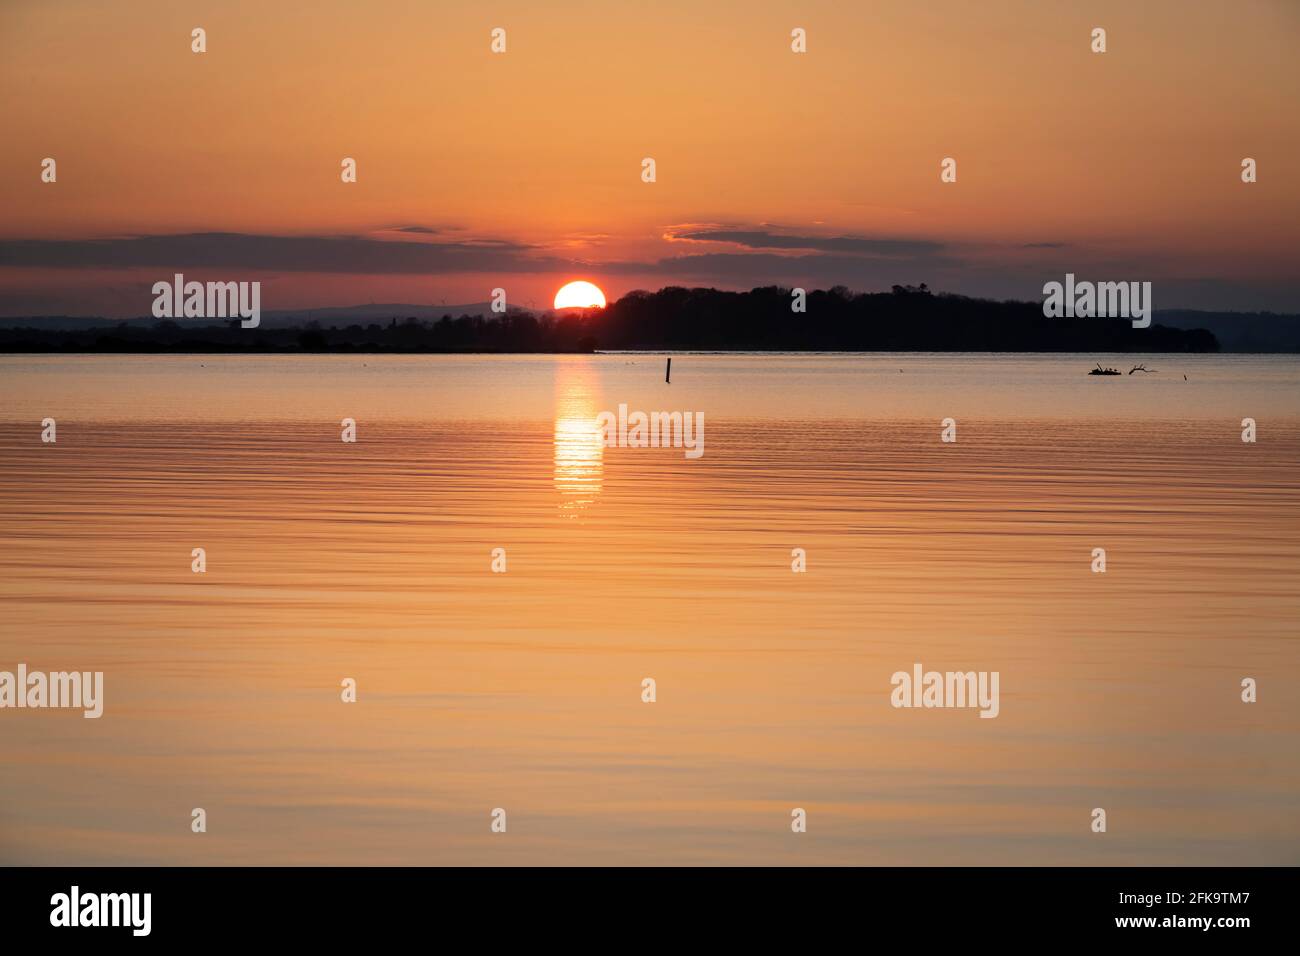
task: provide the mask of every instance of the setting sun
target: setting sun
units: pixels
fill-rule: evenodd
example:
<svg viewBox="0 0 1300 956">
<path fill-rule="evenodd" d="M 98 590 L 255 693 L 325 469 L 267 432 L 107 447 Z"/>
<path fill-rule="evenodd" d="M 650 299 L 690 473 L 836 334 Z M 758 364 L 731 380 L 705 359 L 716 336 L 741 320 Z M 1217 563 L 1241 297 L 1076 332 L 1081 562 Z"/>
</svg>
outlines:
<svg viewBox="0 0 1300 956">
<path fill-rule="evenodd" d="M 590 282 L 580 280 L 567 283 L 557 293 L 554 300 L 554 308 L 558 309 L 569 308 L 588 308 L 593 307 L 604 308 L 606 304 L 606 299 L 601 289 L 597 286 Z"/>
</svg>

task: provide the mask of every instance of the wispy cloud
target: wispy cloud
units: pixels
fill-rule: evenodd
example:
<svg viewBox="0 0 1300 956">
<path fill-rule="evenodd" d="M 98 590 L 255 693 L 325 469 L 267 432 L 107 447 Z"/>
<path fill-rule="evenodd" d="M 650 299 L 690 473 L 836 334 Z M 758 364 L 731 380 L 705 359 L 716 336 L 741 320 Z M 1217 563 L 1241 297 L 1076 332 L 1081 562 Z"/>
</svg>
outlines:
<svg viewBox="0 0 1300 956">
<path fill-rule="evenodd" d="M 434 274 L 495 271 L 508 272 L 550 271 L 565 264 L 535 254 L 534 246 L 494 239 L 441 242 L 394 241 L 354 236 L 271 236 L 234 233 L 196 233 L 82 240 L 0 239 L 0 267 L 30 267 L 76 269 L 252 269 L 285 272 L 323 272 L 377 274 Z"/>
<path fill-rule="evenodd" d="M 945 248 L 943 243 L 931 240 L 890 237 L 844 236 L 814 236 L 779 233 L 766 230 L 740 229 L 701 229 L 670 234 L 672 239 L 689 241 L 726 243 L 759 250 L 784 250 L 879 256 L 913 256 L 937 254 Z"/>
<path fill-rule="evenodd" d="M 616 258 L 619 243 L 604 244 L 605 236 L 574 234 L 545 245 L 463 234 L 453 237 L 434 227 L 408 223 L 364 235 L 261 235 L 216 232 L 58 240 L 23 238 L 0 239 L 0 314 L 41 311 L 134 312 L 139 309 L 139 286 L 178 271 L 203 277 L 285 276 L 280 292 L 284 304 L 352 305 L 363 286 L 380 295 L 410 294 L 418 281 L 421 297 L 444 287 L 477 289 L 484 282 L 466 276 L 490 276 L 492 285 L 509 283 L 533 296 L 548 283 L 567 275 L 603 276 L 622 288 L 683 284 L 744 288 L 775 284 L 812 288 L 842 285 L 865 291 L 923 282 L 937 290 L 997 298 L 1037 299 L 1045 279 L 1069 271 L 1124 275 L 1136 268 L 1134 261 L 1061 241 L 954 243 L 940 239 L 856 234 L 820 235 L 763 224 L 692 223 L 667 228 L 661 248 L 679 255 L 654 255 L 654 248 Z M 1296 282 L 1241 284 L 1234 305 L 1288 309 L 1297 299 Z M 1219 305 L 1206 276 L 1195 286 L 1174 278 L 1160 283 L 1161 307 Z M 594 259 L 579 255 L 598 248 L 609 255 Z"/>
</svg>

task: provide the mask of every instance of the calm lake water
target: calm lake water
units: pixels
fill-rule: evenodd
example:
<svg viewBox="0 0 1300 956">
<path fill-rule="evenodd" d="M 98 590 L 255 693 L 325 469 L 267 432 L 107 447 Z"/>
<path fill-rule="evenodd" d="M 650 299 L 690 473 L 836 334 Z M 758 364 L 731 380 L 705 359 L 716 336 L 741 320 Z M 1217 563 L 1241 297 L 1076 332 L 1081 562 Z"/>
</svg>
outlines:
<svg viewBox="0 0 1300 956">
<path fill-rule="evenodd" d="M 1256 356 L 1140 356 L 1153 373 L 1088 378 L 1094 356 L 830 355 L 676 355 L 668 386 L 661 355 L 505 357 L 0 357 L 0 669 L 104 670 L 106 711 L 0 710 L 0 862 L 34 864 L 697 864 L 1297 864 L 1300 855 L 1300 359 Z M 999 671 L 1000 714 L 890 707 L 890 676 L 918 662 L 928 669 Z M 594 416 L 618 408 L 705 412 L 705 456 L 688 461 L 680 449 L 602 448 Z M 1258 680 L 1258 703 L 1240 701 L 1242 677 Z M 1108 810 L 1108 833 L 1090 832 L 1092 808 Z M 508 833 L 488 832 L 495 807 L 508 811 Z M 208 833 L 190 833 L 193 807 L 207 810 Z M 44 417 L 57 418 L 57 444 L 40 442 Z M 340 419 L 357 420 L 357 443 L 340 441 Z M 806 549 L 808 572 L 791 573 L 791 549 Z M 192 548 L 206 548 L 207 573 L 191 573 Z M 344 677 L 357 680 L 358 703 L 340 702 Z M 940 442 L 940 421 L 957 420 L 957 443 Z M 491 573 L 492 549 L 506 548 L 508 572 Z M 807 833 L 790 832 L 794 807 L 807 810 Z M 1107 573 L 1089 570 L 1095 547 L 1107 549 Z M 1258 421 L 1258 442 L 1241 442 L 1244 417 Z M 645 677 L 657 681 L 657 702 L 640 700 Z"/>
</svg>

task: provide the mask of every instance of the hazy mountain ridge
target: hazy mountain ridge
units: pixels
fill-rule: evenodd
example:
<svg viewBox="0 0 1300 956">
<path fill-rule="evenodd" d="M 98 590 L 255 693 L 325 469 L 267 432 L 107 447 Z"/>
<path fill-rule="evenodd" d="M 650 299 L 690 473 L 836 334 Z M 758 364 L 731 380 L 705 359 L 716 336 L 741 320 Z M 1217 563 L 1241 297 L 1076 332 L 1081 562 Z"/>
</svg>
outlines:
<svg viewBox="0 0 1300 956">
<path fill-rule="evenodd" d="M 1293 353 L 1300 352 L 1300 315 L 1268 312 L 1230 312 L 1187 310 L 1156 310 L 1152 320 L 1168 326 L 1182 329 L 1205 328 L 1214 334 L 1223 352 L 1274 352 Z"/>
</svg>

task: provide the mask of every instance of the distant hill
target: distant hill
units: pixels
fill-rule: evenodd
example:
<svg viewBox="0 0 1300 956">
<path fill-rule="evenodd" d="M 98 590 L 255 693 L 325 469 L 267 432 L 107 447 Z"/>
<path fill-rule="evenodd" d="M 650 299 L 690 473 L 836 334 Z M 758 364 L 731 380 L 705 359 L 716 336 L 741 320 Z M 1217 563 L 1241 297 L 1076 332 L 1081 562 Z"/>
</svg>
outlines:
<svg viewBox="0 0 1300 956">
<path fill-rule="evenodd" d="M 808 292 L 805 312 L 792 312 L 790 289 L 766 287 L 744 292 L 675 287 L 629 293 L 603 310 L 569 310 L 538 315 L 517 309 L 502 317 L 481 306 L 372 306 L 266 313 L 257 329 L 242 329 L 237 321 L 163 321 L 13 320 L 0 330 L 0 352 L 376 352 L 589 352 L 594 350 L 645 349 L 837 351 L 1160 352 L 1214 352 L 1221 348 L 1214 332 L 1198 325 L 1198 313 L 1179 313 L 1179 319 L 1196 327 L 1174 327 L 1158 319 L 1148 328 L 1136 330 L 1126 318 L 1046 318 L 1040 302 L 1003 302 L 932 293 L 925 287 L 895 286 L 891 292 L 856 294 L 842 288 Z"/>
<path fill-rule="evenodd" d="M 1154 312 L 1154 321 L 1179 329 L 1204 328 L 1213 333 L 1220 344 L 1222 350 L 1228 352 L 1300 352 L 1300 315 L 1267 312 L 1261 313 L 1211 312 L 1191 310 L 1170 310 Z"/>
<path fill-rule="evenodd" d="M 402 321 L 409 317 L 425 321 L 435 321 L 446 315 L 453 317 L 478 316 L 489 319 L 499 318 L 501 314 L 492 312 L 490 302 L 453 305 L 371 304 L 336 307 L 263 311 L 260 325 L 269 328 L 286 328 L 303 326 L 310 321 L 316 321 L 324 325 L 379 321 L 385 323 L 394 318 Z M 150 315 L 123 319 L 117 318 L 58 316 L 0 317 L 0 329 L 25 327 L 52 330 L 74 330 L 117 327 L 125 322 L 129 326 L 151 326 L 161 321 Z M 214 324 L 214 320 L 207 318 L 173 319 L 181 327 L 194 328 L 207 327 Z M 532 312 L 510 305 L 510 312 Z"/>
<path fill-rule="evenodd" d="M 395 318 L 400 322 L 410 317 L 423 321 L 435 321 L 444 317 L 478 316 L 487 319 L 499 319 L 501 314 L 492 311 L 490 302 L 454 305 L 374 304 L 324 308 L 265 311 L 262 317 L 263 324 L 290 326 L 315 320 L 323 325 L 338 325 L 377 321 L 385 322 Z M 520 308 L 512 304 L 508 312 L 533 314 L 532 310 Z"/>
</svg>

